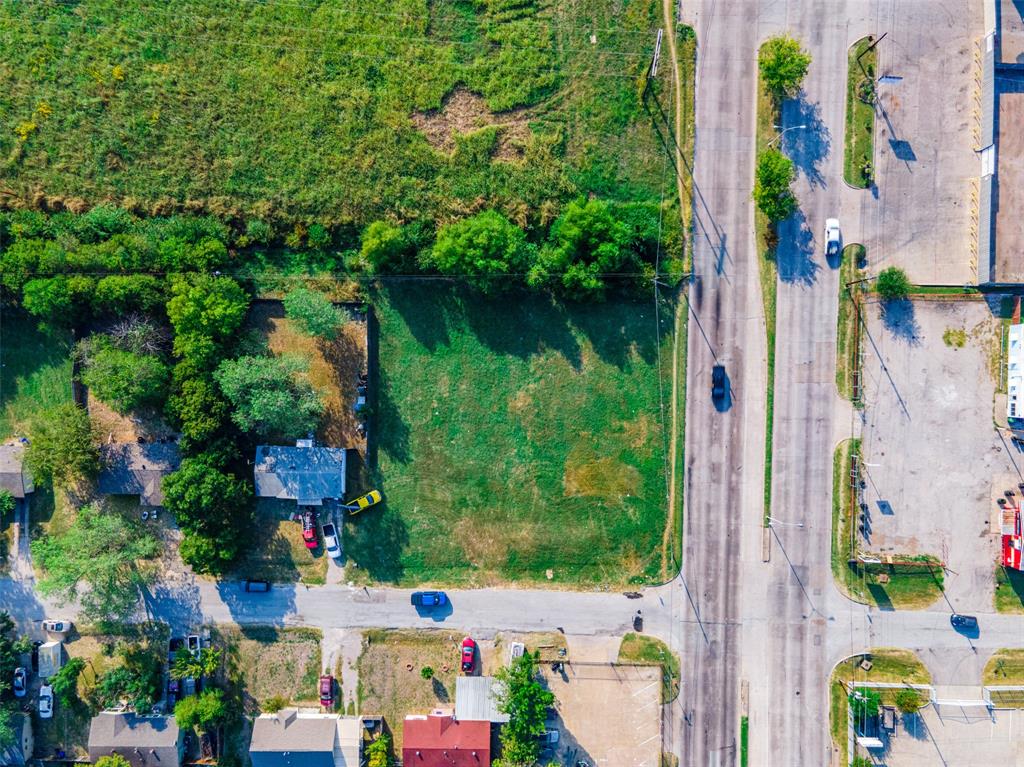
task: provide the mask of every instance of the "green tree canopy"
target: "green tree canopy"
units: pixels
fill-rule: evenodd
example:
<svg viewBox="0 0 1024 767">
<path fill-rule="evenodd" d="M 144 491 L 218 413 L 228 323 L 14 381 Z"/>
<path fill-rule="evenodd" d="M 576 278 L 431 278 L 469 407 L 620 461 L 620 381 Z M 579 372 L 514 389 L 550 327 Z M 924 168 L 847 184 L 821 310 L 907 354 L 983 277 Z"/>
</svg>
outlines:
<svg viewBox="0 0 1024 767">
<path fill-rule="evenodd" d="M 170 669 L 170 676 L 174 679 L 198 678 L 202 676 L 213 676 L 219 668 L 221 659 L 221 651 L 211 648 L 203 648 L 199 650 L 197 658 L 188 648 L 182 647 L 176 653 Z"/>
<path fill-rule="evenodd" d="M 408 256 L 411 245 L 403 228 L 385 221 L 374 221 L 367 226 L 362 235 L 360 257 L 366 268 L 373 273 L 396 271 L 402 268 Z"/>
<path fill-rule="evenodd" d="M 632 233 L 629 227 L 617 217 L 610 204 L 601 200 L 585 200 L 581 198 L 570 203 L 552 225 L 548 242 L 541 250 L 535 265 L 530 271 L 528 282 L 534 286 L 551 283 L 559 287 L 569 296 L 576 299 L 599 299 L 603 297 L 607 275 L 636 267 L 635 254 L 630 247 Z"/>
<path fill-rule="evenodd" d="M 758 56 L 758 62 L 762 80 L 769 91 L 778 98 L 795 95 L 799 90 L 810 66 L 811 58 L 801 47 L 798 41 L 788 36 L 776 36 L 763 43 Z"/>
<path fill-rule="evenodd" d="M 109 405 L 118 413 L 126 414 L 143 406 L 162 402 L 165 396 L 170 370 L 159 357 L 153 354 L 141 354 L 116 347 L 109 337 L 102 335 L 94 335 L 80 342 L 75 350 L 81 365 L 80 379 L 96 397 Z"/>
<path fill-rule="evenodd" d="M 906 298 L 909 293 L 911 284 L 905 272 L 899 268 L 894 266 L 884 269 L 879 273 L 875 283 L 876 289 L 881 297 L 886 300 L 897 300 Z"/>
<path fill-rule="evenodd" d="M 337 337 L 345 321 L 344 313 L 335 306 L 328 297 L 316 291 L 305 288 L 296 288 L 288 293 L 283 300 L 286 316 L 296 322 L 307 334 L 330 341 Z"/>
<path fill-rule="evenodd" d="M 147 713 L 162 694 L 163 678 L 162 654 L 148 646 L 138 645 L 128 645 L 120 648 L 118 653 L 121 663 L 103 674 L 96 687 L 97 700 L 102 707 L 113 707 L 125 701 L 141 713 Z"/>
<path fill-rule="evenodd" d="M 81 508 L 70 527 L 59 535 L 47 535 L 31 542 L 32 554 L 44 573 L 37 585 L 41 593 L 65 601 L 80 599 L 83 615 L 93 620 L 122 620 L 131 617 L 137 608 L 143 586 L 151 582 L 152 576 L 137 566 L 138 561 L 155 557 L 161 548 L 152 532 L 138 523 L 116 514 L 104 512 L 97 505 L 86 505 Z"/>
<path fill-rule="evenodd" d="M 14 511 L 16 504 L 16 500 L 10 490 L 4 488 L 0 488 L 0 523 L 2 523 L 6 517 Z"/>
<path fill-rule="evenodd" d="M 897 706 L 901 712 L 908 714 L 916 713 L 923 706 L 923 701 L 921 695 L 916 689 L 910 688 L 903 688 L 896 693 L 895 700 Z"/>
<path fill-rule="evenodd" d="M 94 767 L 131 767 L 131 763 L 124 757 L 116 753 L 106 756 L 99 757 L 94 764 Z"/>
<path fill-rule="evenodd" d="M 390 763 L 391 741 L 388 733 L 382 733 L 366 747 L 365 752 L 367 760 L 367 767 L 389 767 Z"/>
<path fill-rule="evenodd" d="M 534 765 L 539 754 L 539 737 L 545 732 L 546 709 L 555 703 L 554 695 L 543 687 L 537 677 L 534 658 L 528 654 L 516 658 L 511 666 L 504 667 L 497 672 L 496 677 L 503 685 L 498 700 L 500 710 L 509 715 L 510 721 L 501 728 L 502 757 L 505 765 Z"/>
<path fill-rule="evenodd" d="M 233 407 L 232 418 L 241 430 L 265 437 L 292 438 L 302 436 L 315 429 L 323 410 L 323 403 L 309 381 L 306 363 L 299 357 L 291 355 L 260 357 L 248 356 L 222 362 L 215 373 L 216 381 Z"/>
<path fill-rule="evenodd" d="M 177 424 L 186 443 L 197 446 L 205 444 L 212 439 L 223 426 L 229 415 L 229 407 L 215 383 L 206 377 L 191 377 L 183 376 L 177 389 L 168 399 L 166 408 L 171 420 Z"/>
<path fill-rule="evenodd" d="M 791 189 L 791 185 L 795 177 L 792 161 L 780 152 L 769 148 L 758 156 L 753 197 L 758 207 L 773 224 L 789 217 L 796 209 L 797 203 Z"/>
<path fill-rule="evenodd" d="M 180 728 L 206 731 L 220 723 L 227 717 L 228 709 L 223 697 L 223 690 L 216 688 L 208 688 L 199 694 L 183 698 L 176 703 L 174 711 L 175 720 Z"/>
<path fill-rule="evenodd" d="M 60 704 L 65 707 L 70 707 L 79 702 L 77 687 L 78 678 L 85 667 L 85 661 L 79 657 L 74 657 L 68 660 L 50 680 L 54 695 Z"/>
<path fill-rule="evenodd" d="M 880 696 L 877 690 L 869 688 L 857 688 L 848 695 L 851 714 L 857 722 L 877 716 L 879 712 L 880 700 Z"/>
<path fill-rule="evenodd" d="M 179 550 L 183 560 L 198 572 L 221 572 L 237 555 L 243 543 L 241 533 L 250 521 L 249 503 L 251 495 L 250 484 L 225 471 L 209 456 L 201 454 L 183 459 L 179 470 L 164 478 L 165 507 L 173 513 L 185 536 Z"/>
<path fill-rule="evenodd" d="M 231 278 L 206 274 L 190 274 L 177 277 L 172 284 L 172 297 L 167 305 L 167 313 L 174 331 L 174 352 L 201 367 L 213 367 L 219 357 L 221 344 L 232 337 L 241 325 L 248 309 L 249 298 L 239 285 Z"/>
<path fill-rule="evenodd" d="M 66 484 L 94 476 L 99 471 L 99 455 L 96 436 L 87 412 L 73 403 L 67 402 L 42 411 L 30 422 L 28 431 L 30 439 L 25 459 L 34 476 L 43 479 L 50 479 L 59 484 Z"/>
<path fill-rule="evenodd" d="M 530 266 L 533 249 L 527 242 L 523 231 L 497 211 L 486 210 L 471 217 L 442 227 L 439 231 L 429 259 L 430 263 L 443 274 L 465 277 L 482 290 L 498 289 L 509 285 L 508 274 L 519 282 Z"/>
</svg>

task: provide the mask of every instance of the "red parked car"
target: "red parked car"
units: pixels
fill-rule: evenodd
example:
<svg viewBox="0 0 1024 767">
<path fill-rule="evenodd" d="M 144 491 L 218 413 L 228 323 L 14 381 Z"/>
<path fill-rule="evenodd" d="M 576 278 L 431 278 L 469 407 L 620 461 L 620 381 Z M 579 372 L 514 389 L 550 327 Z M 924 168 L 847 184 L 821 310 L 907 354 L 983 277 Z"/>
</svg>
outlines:
<svg viewBox="0 0 1024 767">
<path fill-rule="evenodd" d="M 306 510 L 302 512 L 302 536 L 306 546 L 309 549 L 314 549 L 318 547 L 317 526 L 317 520 L 316 513 L 312 510 Z"/>
<path fill-rule="evenodd" d="M 320 702 L 321 706 L 330 709 L 334 707 L 334 677 L 331 675 L 321 675 L 319 683 L 319 688 Z"/>
<path fill-rule="evenodd" d="M 473 639 L 466 637 L 463 641 L 461 647 L 461 667 L 463 672 L 469 674 L 475 670 L 476 664 L 476 652 L 477 646 Z"/>
</svg>

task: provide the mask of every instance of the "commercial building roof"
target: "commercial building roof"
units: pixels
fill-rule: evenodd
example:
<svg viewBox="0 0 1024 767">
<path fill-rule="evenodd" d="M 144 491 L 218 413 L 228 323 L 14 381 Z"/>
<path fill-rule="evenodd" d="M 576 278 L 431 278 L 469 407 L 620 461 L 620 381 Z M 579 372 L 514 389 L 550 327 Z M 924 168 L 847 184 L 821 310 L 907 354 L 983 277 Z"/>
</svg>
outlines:
<svg viewBox="0 0 1024 767">
<path fill-rule="evenodd" d="M 996 177 L 997 203 L 995 218 L 995 250 L 993 283 L 1024 283 L 1024 131 L 1021 127 L 1024 123 L 1024 78 L 1015 90 L 1010 88 L 1008 80 L 1002 79 L 998 91 L 998 124 L 997 155 L 998 169 Z"/>
<path fill-rule="evenodd" d="M 346 449 L 314 446 L 310 440 L 300 440 L 296 446 L 257 446 L 254 470 L 254 479 L 257 496 L 293 500 L 304 506 L 319 506 L 327 499 L 343 499 L 345 494 Z"/>
<path fill-rule="evenodd" d="M 88 748 L 90 760 L 94 762 L 100 757 L 115 754 L 125 757 L 134 767 L 179 767 L 181 757 L 179 729 L 173 716 L 140 716 L 134 713 L 102 712 L 91 720 Z"/>
<path fill-rule="evenodd" d="M 1000 63 L 1011 65 L 1018 64 L 1024 64 L 1024 3 L 1019 0 L 997 0 L 999 7 L 998 11 L 999 17 Z"/>
<path fill-rule="evenodd" d="M 490 743 L 490 721 L 459 721 L 449 713 L 435 711 L 426 716 L 406 716 L 403 726 L 403 767 L 489 767 L 491 762 Z"/>
<path fill-rule="evenodd" d="M 265 714 L 257 717 L 254 723 L 249 750 L 252 767 L 358 767 L 360 762 L 361 723 L 359 718 L 317 713 L 301 713 L 294 709 L 286 709 L 274 714 Z"/>
<path fill-rule="evenodd" d="M 493 677 L 485 676 L 476 677 L 472 676 L 458 676 L 456 680 L 455 717 L 461 721 L 487 721 L 493 723 L 505 723 L 509 721 L 509 715 L 499 710 L 495 686 L 496 682 Z"/>
<path fill-rule="evenodd" d="M 133 442 L 108 444 L 100 447 L 102 468 L 97 481 L 97 487 L 100 493 L 114 495 L 139 495 L 141 505 L 158 506 L 163 503 L 164 495 L 162 488 L 162 479 L 179 468 L 181 461 L 180 451 L 176 442 L 152 442 L 142 443 Z"/>
<path fill-rule="evenodd" d="M 31 474 L 24 465 L 23 461 L 25 447 L 21 444 L 0 445 L 0 488 L 6 489 L 16 498 L 23 498 L 34 491 L 34 487 Z"/>
</svg>

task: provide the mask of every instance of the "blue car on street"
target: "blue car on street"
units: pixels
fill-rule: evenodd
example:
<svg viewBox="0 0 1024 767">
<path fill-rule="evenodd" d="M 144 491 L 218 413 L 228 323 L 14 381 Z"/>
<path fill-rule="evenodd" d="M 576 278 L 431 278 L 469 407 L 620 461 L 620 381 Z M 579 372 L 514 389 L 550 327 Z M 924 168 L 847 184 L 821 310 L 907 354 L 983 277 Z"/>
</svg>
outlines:
<svg viewBox="0 0 1024 767">
<path fill-rule="evenodd" d="M 423 591 L 421 592 L 414 592 L 411 596 L 411 604 L 418 607 L 427 608 L 431 608 L 445 605 L 448 601 L 447 596 L 443 591 Z"/>
</svg>

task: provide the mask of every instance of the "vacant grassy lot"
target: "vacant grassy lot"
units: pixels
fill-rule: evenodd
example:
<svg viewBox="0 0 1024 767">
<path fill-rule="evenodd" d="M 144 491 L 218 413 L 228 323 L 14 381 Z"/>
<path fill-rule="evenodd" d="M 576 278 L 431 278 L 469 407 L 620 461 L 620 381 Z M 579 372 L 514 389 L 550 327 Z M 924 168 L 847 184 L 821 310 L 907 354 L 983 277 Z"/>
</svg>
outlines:
<svg viewBox="0 0 1024 767">
<path fill-rule="evenodd" d="M 833 742 L 840 751 L 840 764 L 846 764 L 848 701 L 849 690 L 845 684 L 851 682 L 903 683 L 908 684 L 931 684 L 931 677 L 927 670 L 914 653 L 902 649 L 880 648 L 865 656 L 854 656 L 837 665 L 832 675 L 830 689 L 830 722 Z M 895 690 L 881 690 L 882 703 L 889 705 L 894 702 Z M 865 657 L 873 663 L 871 669 L 866 671 L 859 665 Z"/>
<path fill-rule="evenodd" d="M 0 62 L 5 87 L 0 95 L 0 178 L 15 195 L 28 199 L 37 188 L 72 205 L 109 198 L 148 211 L 177 208 L 360 225 L 388 213 L 407 219 L 458 214 L 487 200 L 525 219 L 544 219 L 553 204 L 584 192 L 619 198 L 658 199 L 665 160 L 657 136 L 638 96 L 637 79 L 649 65 L 661 6 L 654 0 L 592 0 L 552 4 L 526 0 L 396 0 L 387 4 L 230 0 L 185 0 L 172 6 L 138 0 L 86 0 L 82 2 L 4 3 L 0 11 L 5 36 Z M 478 98 L 452 98 L 454 108 L 438 111 L 461 85 Z M 669 67 L 665 66 L 658 86 L 667 102 Z"/>
<path fill-rule="evenodd" d="M 628 632 L 624 637 L 619 651 L 618 662 L 625 663 L 659 665 L 663 670 L 662 693 L 662 703 L 668 703 L 675 699 L 679 693 L 680 671 L 680 661 L 678 655 L 672 652 L 665 643 L 655 638 Z"/>
<path fill-rule="evenodd" d="M 376 307 L 380 322 L 380 374 L 378 398 L 379 483 L 386 499 L 382 508 L 365 512 L 346 525 L 346 553 L 375 578 L 406 583 L 438 581 L 472 584 L 495 583 L 511 579 L 549 581 L 589 584 L 651 581 L 665 576 L 663 538 L 666 522 L 666 438 L 659 406 L 659 354 L 653 304 L 616 301 L 597 306 L 563 305 L 535 295 L 517 294 L 491 299 L 440 286 L 393 289 L 377 296 Z M 669 393 L 672 306 L 660 309 L 664 392 Z"/>
<path fill-rule="evenodd" d="M 70 400 L 72 395 L 71 342 L 70 334 L 40 332 L 34 320 L 4 306 L 0 315 L 0 440 L 24 433 L 28 421 L 36 411 Z"/>
<path fill-rule="evenodd" d="M 262 704 L 272 697 L 280 697 L 291 703 L 300 703 L 314 706 L 318 705 L 318 682 L 321 671 L 321 633 L 319 629 L 303 628 L 279 628 L 263 626 L 239 627 L 217 626 L 213 642 L 224 650 L 228 673 L 238 686 L 246 714 L 258 713 Z"/>
<path fill-rule="evenodd" d="M 269 580 L 273 582 L 300 582 L 313 585 L 325 583 L 329 559 L 320 548 L 312 551 L 307 549 L 302 538 L 301 522 L 289 520 L 289 515 L 297 510 L 296 503 L 274 499 L 258 499 L 256 506 L 256 516 L 252 529 L 252 539 L 245 548 L 235 568 L 239 577 Z"/>
<path fill-rule="evenodd" d="M 424 714 L 439 706 L 454 707 L 455 679 L 458 673 L 460 634 L 444 631 L 399 631 L 369 630 L 364 633 L 365 646 L 358 662 L 358 690 L 359 710 L 362 715 L 382 715 L 393 735 L 395 751 L 400 752 L 402 740 L 402 723 L 407 714 Z M 424 679 L 420 672 L 426 665 L 433 669 L 433 679 Z"/>
<path fill-rule="evenodd" d="M 874 105 L 865 101 L 862 96 L 870 95 L 873 99 L 876 61 L 876 49 L 866 52 L 872 42 L 872 37 L 864 37 L 849 49 L 844 164 L 844 179 L 853 186 L 866 189 L 870 184 L 872 176 L 874 121 Z"/>
<path fill-rule="evenodd" d="M 982 683 L 986 685 L 1024 685 L 1024 649 L 1002 649 L 995 652 L 988 661 L 983 672 Z"/>
</svg>

